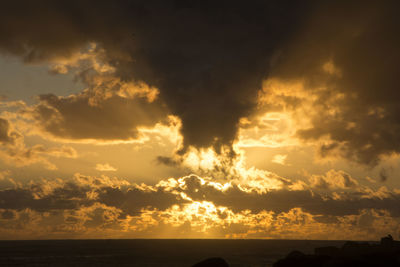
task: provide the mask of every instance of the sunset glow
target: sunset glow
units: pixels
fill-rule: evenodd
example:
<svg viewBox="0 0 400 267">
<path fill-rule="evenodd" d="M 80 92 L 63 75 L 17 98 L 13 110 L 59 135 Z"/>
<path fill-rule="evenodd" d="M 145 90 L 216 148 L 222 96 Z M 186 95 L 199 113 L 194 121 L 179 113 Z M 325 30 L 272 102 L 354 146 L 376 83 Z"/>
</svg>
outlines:
<svg viewBox="0 0 400 267">
<path fill-rule="evenodd" d="M 373 1 L 360 4 L 299 2 L 290 8 L 282 4 L 235 5 L 184 4 L 179 1 L 124 3 L 87 5 L 78 1 L 65 2 L 66 7 L 50 0 L 45 6 L 26 1 L 22 12 L 18 4 L 11 0 L 0 12 L 0 165 L 0 239 L 119 238 L 242 238 L 279 239 L 346 239 L 373 240 L 390 233 L 397 238 L 400 233 L 400 101 L 398 80 L 400 67 L 400 38 L 394 33 L 400 20 L 391 7 Z"/>
</svg>

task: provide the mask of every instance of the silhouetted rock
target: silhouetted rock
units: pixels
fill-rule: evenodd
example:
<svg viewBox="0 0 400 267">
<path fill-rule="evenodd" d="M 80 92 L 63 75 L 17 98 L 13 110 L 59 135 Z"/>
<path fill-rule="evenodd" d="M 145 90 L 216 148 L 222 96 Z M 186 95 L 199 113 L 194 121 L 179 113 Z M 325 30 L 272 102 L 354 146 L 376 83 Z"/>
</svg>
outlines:
<svg viewBox="0 0 400 267">
<path fill-rule="evenodd" d="M 229 267 L 229 265 L 224 259 L 220 258 L 209 258 L 194 265 L 191 267 Z"/>
<path fill-rule="evenodd" d="M 297 258 L 301 258 L 305 256 L 305 254 L 299 251 L 296 250 L 291 252 L 287 255 L 287 258 L 292 258 L 296 259 Z"/>
<path fill-rule="evenodd" d="M 333 257 L 337 256 L 340 252 L 340 248 L 332 246 L 326 246 L 328 247 L 323 247 L 315 248 L 314 253 L 317 255 L 324 255 L 328 256 Z"/>
<path fill-rule="evenodd" d="M 400 242 L 394 241 L 391 235 L 386 236 L 388 237 L 383 237 L 380 243 L 357 242 L 351 241 L 346 242 L 341 248 L 333 247 L 325 247 L 315 248 L 315 255 L 307 255 L 298 251 L 294 251 L 290 253 L 283 259 L 277 261 L 273 266 L 276 267 L 300 267 L 304 266 L 311 267 L 391 267 L 400 266 Z"/>
<path fill-rule="evenodd" d="M 278 260 L 273 266 L 276 267 L 289 267 L 293 266 L 300 267 L 320 267 L 325 266 L 325 262 L 326 264 L 330 259 L 331 261 L 331 257 L 323 255 L 308 255 L 302 254 L 304 255 L 298 254 L 294 255 L 290 253 L 285 259 Z"/>
<path fill-rule="evenodd" d="M 393 237 L 389 234 L 388 236 L 384 237 L 382 237 L 380 242 L 382 246 L 388 247 L 392 247 L 394 243 Z"/>
</svg>

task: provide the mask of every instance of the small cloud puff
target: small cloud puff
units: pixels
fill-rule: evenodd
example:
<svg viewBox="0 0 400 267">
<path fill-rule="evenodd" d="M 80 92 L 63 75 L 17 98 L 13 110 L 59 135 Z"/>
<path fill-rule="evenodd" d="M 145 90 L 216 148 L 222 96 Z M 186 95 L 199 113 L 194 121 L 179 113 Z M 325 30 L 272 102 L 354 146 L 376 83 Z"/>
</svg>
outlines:
<svg viewBox="0 0 400 267">
<path fill-rule="evenodd" d="M 99 163 L 98 165 L 97 163 L 95 169 L 99 171 L 117 171 L 117 168 L 116 168 L 112 166 L 108 163 L 102 164 Z"/>
<path fill-rule="evenodd" d="M 275 163 L 283 165 L 287 164 L 286 163 L 287 155 L 285 155 L 277 154 L 276 156 L 275 154 L 271 161 L 274 163 Z"/>
</svg>

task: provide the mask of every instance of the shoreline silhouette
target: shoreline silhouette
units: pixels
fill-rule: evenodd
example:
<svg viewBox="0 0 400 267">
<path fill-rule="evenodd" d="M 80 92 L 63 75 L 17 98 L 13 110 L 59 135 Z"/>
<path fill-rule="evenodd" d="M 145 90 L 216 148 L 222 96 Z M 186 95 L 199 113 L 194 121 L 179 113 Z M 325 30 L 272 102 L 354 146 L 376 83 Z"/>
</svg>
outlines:
<svg viewBox="0 0 400 267">
<path fill-rule="evenodd" d="M 359 267 L 391 267 L 400 266 L 400 241 L 395 241 L 390 234 L 388 236 L 382 237 L 379 243 L 377 242 L 347 241 L 341 247 L 333 246 L 316 247 L 314 250 L 314 254 L 306 254 L 297 250 L 291 251 L 285 258 L 277 260 L 273 265 L 273 267 Z M 208 258 L 192 266 L 193 267 L 226 267 L 230 266 L 223 258 Z"/>
</svg>

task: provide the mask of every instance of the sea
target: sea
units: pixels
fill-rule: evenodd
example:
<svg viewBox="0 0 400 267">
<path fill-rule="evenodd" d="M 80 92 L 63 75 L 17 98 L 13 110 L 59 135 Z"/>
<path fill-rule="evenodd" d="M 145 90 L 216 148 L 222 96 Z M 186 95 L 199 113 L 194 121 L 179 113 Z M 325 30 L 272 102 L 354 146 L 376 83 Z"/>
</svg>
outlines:
<svg viewBox="0 0 400 267">
<path fill-rule="evenodd" d="M 301 240 L 257 240 L 197 239 L 112 239 L 96 240 L 36 240 L 0 241 L 0 266 L 146 266 L 184 266 L 189 267 L 200 261 L 213 257 L 220 257 L 226 260 L 230 267 L 245 267 L 272 266 L 274 262 L 286 256 L 289 252 L 296 250 L 310 254 L 314 252 L 314 248 L 324 246 L 342 246 L 345 241 Z"/>
</svg>

